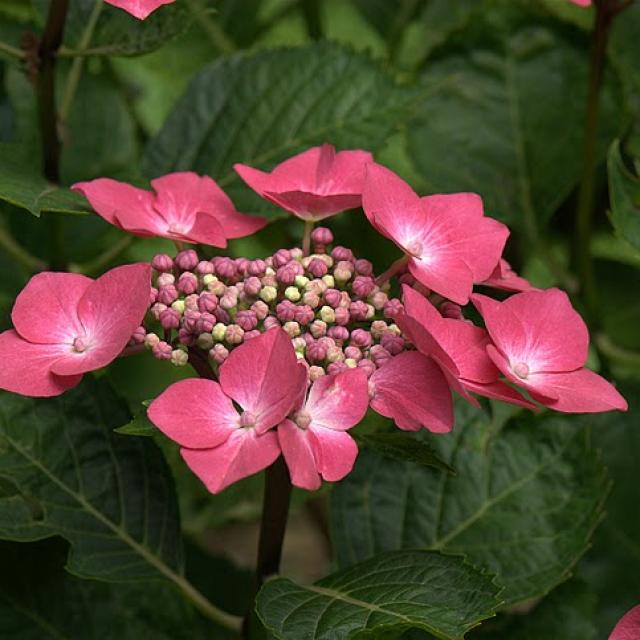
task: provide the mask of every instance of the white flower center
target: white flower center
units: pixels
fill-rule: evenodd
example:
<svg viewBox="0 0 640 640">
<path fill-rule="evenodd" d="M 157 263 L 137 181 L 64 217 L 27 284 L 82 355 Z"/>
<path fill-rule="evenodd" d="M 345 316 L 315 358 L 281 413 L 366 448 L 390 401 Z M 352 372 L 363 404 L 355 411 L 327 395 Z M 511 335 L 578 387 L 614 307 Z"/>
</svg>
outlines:
<svg viewBox="0 0 640 640">
<path fill-rule="evenodd" d="M 524 362 L 519 362 L 512 366 L 512 369 L 516 376 L 522 379 L 526 379 L 530 373 L 530 369 L 528 365 Z"/>
<path fill-rule="evenodd" d="M 415 240 L 407 244 L 406 250 L 410 255 L 416 258 L 420 258 L 422 256 L 424 249 L 423 243 L 417 240 Z"/>
<path fill-rule="evenodd" d="M 73 351 L 77 353 L 82 353 L 87 350 L 89 346 L 89 342 L 86 337 L 77 337 L 73 339 L 72 347 Z"/>
<path fill-rule="evenodd" d="M 294 415 L 293 419 L 297 426 L 305 431 L 310 425 L 312 420 L 310 415 L 307 411 L 301 410 Z"/>
<path fill-rule="evenodd" d="M 255 428 L 257 419 L 255 415 L 248 411 L 243 411 L 240 417 L 240 427 L 247 428 Z"/>
</svg>

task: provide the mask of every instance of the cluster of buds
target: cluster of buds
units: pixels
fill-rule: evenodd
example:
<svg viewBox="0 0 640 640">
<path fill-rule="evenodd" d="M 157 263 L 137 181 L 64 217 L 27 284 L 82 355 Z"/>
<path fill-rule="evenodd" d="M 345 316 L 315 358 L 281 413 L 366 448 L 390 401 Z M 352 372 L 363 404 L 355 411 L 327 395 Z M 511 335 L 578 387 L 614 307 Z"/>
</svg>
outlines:
<svg viewBox="0 0 640 640">
<path fill-rule="evenodd" d="M 333 246 L 333 234 L 328 228 L 318 227 L 311 233 L 312 253 L 306 257 L 300 248 L 281 249 L 266 259 L 215 257 L 210 260 L 200 260 L 194 250 L 180 251 L 174 259 L 164 253 L 153 258 L 154 279 L 145 326 L 138 327 L 131 339 L 131 345 L 145 345 L 156 357 L 180 366 L 187 364 L 190 350 L 196 349 L 207 353 L 213 368 L 223 363 L 234 348 L 272 328 L 282 327 L 290 338 L 299 359 L 307 364 L 310 380 L 352 368 L 360 367 L 370 376 L 377 368 L 409 347 L 393 319 L 403 310 L 399 299 L 389 297 L 389 283 L 377 284 L 370 261 L 356 258 L 351 250 L 343 246 Z"/>
</svg>

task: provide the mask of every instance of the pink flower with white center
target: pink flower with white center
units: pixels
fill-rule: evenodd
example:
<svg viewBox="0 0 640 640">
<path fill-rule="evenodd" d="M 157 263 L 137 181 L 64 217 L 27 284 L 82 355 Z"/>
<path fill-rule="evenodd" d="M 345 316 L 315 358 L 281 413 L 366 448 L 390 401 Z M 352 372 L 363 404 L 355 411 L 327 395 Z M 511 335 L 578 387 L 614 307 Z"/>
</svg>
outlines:
<svg viewBox="0 0 640 640">
<path fill-rule="evenodd" d="M 514 271 L 506 260 L 501 259 L 489 278 L 480 284 L 507 291 L 518 292 L 537 290 L 526 279 L 521 277 Z"/>
<path fill-rule="evenodd" d="M 120 354 L 142 322 L 149 302 L 151 268 L 146 264 L 135 264 L 115 268 L 95 280 L 79 274 L 46 272 L 35 275 L 17 297 L 12 312 L 13 329 L 0 333 L 0 388 L 23 395 L 35 397 L 49 397 L 59 395 L 78 384 L 83 374 L 106 366 Z"/>
<path fill-rule="evenodd" d="M 289 211 L 301 219 L 317 221 L 345 210 L 360 207 L 365 164 L 373 161 L 372 155 L 368 152 L 359 150 L 336 151 L 332 145 L 325 144 L 307 150 L 277 165 L 270 173 L 264 172 L 242 164 L 235 164 L 234 168 L 247 185 L 264 198 Z"/>
<path fill-rule="evenodd" d="M 174 0 L 104 0 L 109 4 L 115 7 L 121 8 L 140 20 L 144 20 L 152 13 L 161 6 L 166 4 L 170 4 L 174 2 Z"/>
<path fill-rule="evenodd" d="M 640 637 L 640 605 L 637 605 L 627 612 L 618 622 L 610 635 L 608 640 L 638 640 Z"/>
<path fill-rule="evenodd" d="M 377 164 L 369 164 L 366 169 L 363 193 L 363 208 L 369 220 L 377 230 L 401 248 L 407 256 L 409 272 L 425 287 L 459 304 L 467 304 L 473 284 L 488 280 L 499 261 L 510 230 L 502 223 L 484 216 L 482 201 L 477 194 L 465 193 L 419 197 L 408 184 L 387 168 Z"/>
<path fill-rule="evenodd" d="M 422 427 L 436 433 L 448 432 L 453 428 L 454 420 L 453 406 L 451 392 L 445 376 L 440 368 L 432 358 L 417 351 L 406 351 L 390 359 L 372 374 L 369 383 L 369 392 L 371 399 L 371 408 L 378 413 L 393 420 L 400 429 L 411 431 L 417 431 Z"/>
<path fill-rule="evenodd" d="M 343 478 L 352 470 L 358 451 L 356 442 L 345 432 L 360 422 L 366 413 L 368 404 L 367 377 L 363 369 L 349 369 L 335 375 L 326 375 L 319 378 L 313 383 L 306 399 L 299 403 L 297 410 L 280 424 L 277 431 L 279 443 L 289 470 L 292 484 L 300 488 L 315 490 L 321 486 L 321 477 L 327 481 L 337 481 Z"/>
<path fill-rule="evenodd" d="M 108 222 L 121 229 L 136 235 L 164 237 L 178 242 L 199 243 L 217 247 L 226 247 L 228 239 L 243 237 L 254 233 L 266 225 L 266 219 L 239 213 L 229 198 L 210 177 L 198 175 L 192 172 L 178 172 L 169 174 L 151 181 L 154 192 L 142 189 L 108 178 L 102 178 L 74 184 L 72 190 L 82 193 L 97 213 Z"/>
<path fill-rule="evenodd" d="M 280 329 L 265 332 L 233 350 L 220 367 L 219 383 L 204 379 L 187 379 L 174 384 L 153 401 L 148 410 L 148 417 L 162 432 L 181 446 L 181 454 L 186 463 L 212 493 L 217 493 L 236 481 L 256 473 L 272 464 L 280 454 L 277 435 L 273 430 L 291 411 L 306 387 L 307 375 L 305 367 L 298 365 L 295 352 L 287 335 Z"/>
<path fill-rule="evenodd" d="M 491 359 L 508 379 L 527 390 L 533 399 L 557 411 L 573 413 L 587 413 L 627 409 L 627 403 L 614 387 L 602 377 L 584 367 L 588 353 L 589 336 L 585 323 L 572 307 L 567 295 L 558 289 L 518 293 L 502 303 L 476 293 L 471 299 L 482 315 L 493 344 L 486 345 L 486 350 Z"/>
<path fill-rule="evenodd" d="M 427 299 L 407 285 L 403 285 L 404 313 L 395 319 L 399 327 L 420 352 L 431 357 L 438 363 L 452 388 L 477 407 L 478 402 L 469 392 L 530 408 L 536 408 L 533 404 L 527 401 L 515 390 L 500 380 L 500 372 L 487 355 L 486 347 L 490 342 L 489 336 L 485 330 L 466 321 L 443 317 Z"/>
</svg>

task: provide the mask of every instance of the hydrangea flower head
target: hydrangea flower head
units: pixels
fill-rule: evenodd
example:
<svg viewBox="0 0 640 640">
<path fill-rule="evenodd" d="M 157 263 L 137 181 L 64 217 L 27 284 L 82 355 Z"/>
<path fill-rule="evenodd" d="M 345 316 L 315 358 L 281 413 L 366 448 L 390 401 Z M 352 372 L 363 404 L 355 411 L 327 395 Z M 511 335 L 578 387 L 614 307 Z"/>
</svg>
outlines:
<svg viewBox="0 0 640 640">
<path fill-rule="evenodd" d="M 72 189 L 83 194 L 97 213 L 108 222 L 125 231 L 141 236 L 157 236 L 188 243 L 199 243 L 217 247 L 226 247 L 228 239 L 243 237 L 256 232 L 266 224 L 266 219 L 239 213 L 229 198 L 210 177 L 198 175 L 192 172 L 176 172 L 152 180 L 153 193 L 106 177 L 74 184 Z"/>
<path fill-rule="evenodd" d="M 96 280 L 78 274 L 46 272 L 34 275 L 17 298 L 12 313 L 14 329 L 0 333 L 0 355 L 3 365 L 0 369 L 0 388 L 27 396 L 42 397 L 56 396 L 79 383 L 84 373 L 98 369 L 110 363 L 120 354 L 143 319 L 149 300 L 151 268 L 146 264 L 135 264 L 114 268 Z"/>
<path fill-rule="evenodd" d="M 173 3 L 176 0 L 104 0 L 109 4 L 115 7 L 121 8 L 140 20 L 144 20 L 152 13 L 162 5 Z"/>
<path fill-rule="evenodd" d="M 584 366 L 587 360 L 589 340 L 587 327 L 577 312 L 573 309 L 566 293 L 556 289 L 518 293 L 501 303 L 477 293 L 471 298 L 483 317 L 492 342 L 486 346 L 486 351 L 494 363 L 509 380 L 528 391 L 532 398 L 544 405 L 561 412 L 585 413 L 627 409 L 627 402 L 610 383 Z"/>
<path fill-rule="evenodd" d="M 365 164 L 373 161 L 370 152 L 358 150 L 349 150 L 337 152 L 332 145 L 326 144 L 310 149 L 291 158 L 276 166 L 270 173 L 264 172 L 242 164 L 235 164 L 234 169 L 247 184 L 262 197 L 289 211 L 301 219 L 317 221 L 345 210 L 361 207 L 362 198 L 362 187 Z"/>
</svg>

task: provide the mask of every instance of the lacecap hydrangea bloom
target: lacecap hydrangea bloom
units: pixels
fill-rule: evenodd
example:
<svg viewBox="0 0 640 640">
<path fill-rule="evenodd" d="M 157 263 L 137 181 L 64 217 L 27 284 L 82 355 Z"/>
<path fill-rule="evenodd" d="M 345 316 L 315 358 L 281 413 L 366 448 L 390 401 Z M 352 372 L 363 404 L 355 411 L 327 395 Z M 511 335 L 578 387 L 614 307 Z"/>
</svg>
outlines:
<svg viewBox="0 0 640 640">
<path fill-rule="evenodd" d="M 163 5 L 170 4 L 176 0 L 105 0 L 106 3 L 118 8 L 122 9 L 140 20 L 144 20 L 157 9 Z"/>
<path fill-rule="evenodd" d="M 557 289 L 537 290 L 515 273 L 501 255 L 509 232 L 503 224 L 485 215 L 480 197 L 470 193 L 419 196 L 392 171 L 376 163 L 366 150 L 339 151 L 325 144 L 286 160 L 269 173 L 238 164 L 235 168 L 260 195 L 305 221 L 304 247 L 282 248 L 263 258 L 204 257 L 194 249 L 180 249 L 176 255 L 157 254 L 148 267 L 133 266 L 140 278 L 128 283 L 115 301 L 108 286 L 93 302 L 91 317 L 81 297 L 91 281 L 78 275 L 78 294 L 58 293 L 58 303 L 44 297 L 44 308 L 30 283 L 25 291 L 32 307 L 16 301 L 15 330 L 6 333 L 0 355 L 11 360 L 11 373 L 0 378 L 0 386 L 29 395 L 54 395 L 77 383 L 80 373 L 102 366 L 119 354 L 145 351 L 176 366 L 191 365 L 200 377 L 174 383 L 149 405 L 149 418 L 163 433 L 179 444 L 186 463 L 213 493 L 284 458 L 294 485 L 310 490 L 348 475 L 358 454 L 357 444 L 349 432 L 363 420 L 368 408 L 392 420 L 401 430 L 446 433 L 454 427 L 453 393 L 476 405 L 480 395 L 538 411 L 541 406 L 563 412 L 596 412 L 628 408 L 624 399 L 609 382 L 586 368 L 588 331 L 566 295 Z M 230 239 L 262 228 L 264 220 L 238 213 L 229 199 L 211 179 L 187 171 L 152 180 L 153 193 L 105 178 L 75 185 L 107 221 L 133 233 L 221 247 Z M 402 255 L 379 276 L 371 262 L 335 240 L 330 228 L 314 226 L 315 221 L 360 206 L 376 230 L 396 244 Z M 44 353 L 45 371 L 32 385 L 29 353 Z M 75 319 L 92 328 L 87 341 Z M 480 312 L 484 325 L 473 324 L 473 306 Z M 492 289 L 500 290 L 500 301 L 485 294 Z M 38 279 L 62 278 L 63 274 L 42 274 Z M 81 361 L 83 349 L 96 355 Z"/>
</svg>

